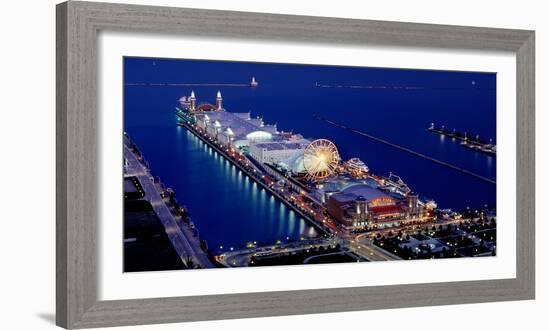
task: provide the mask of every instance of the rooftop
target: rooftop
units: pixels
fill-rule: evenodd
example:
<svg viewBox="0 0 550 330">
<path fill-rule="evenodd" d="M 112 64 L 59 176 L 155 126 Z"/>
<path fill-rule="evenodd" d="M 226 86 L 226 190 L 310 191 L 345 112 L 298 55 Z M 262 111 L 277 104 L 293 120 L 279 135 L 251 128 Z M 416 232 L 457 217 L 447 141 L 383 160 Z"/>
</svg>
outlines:
<svg viewBox="0 0 550 330">
<path fill-rule="evenodd" d="M 298 143 L 292 143 L 276 142 L 273 142 L 269 143 L 259 143 L 255 145 L 256 147 L 260 148 L 264 148 L 270 151 L 277 150 L 289 150 L 302 149 L 302 146 Z"/>
<path fill-rule="evenodd" d="M 235 113 L 223 111 L 216 112 L 196 113 L 199 120 L 207 116 L 211 122 L 219 122 L 223 128 L 230 128 L 233 134 L 236 139 L 245 139 L 248 134 L 259 131 L 274 134 L 278 134 L 275 125 L 263 125 L 263 121 L 257 118 L 253 119 L 250 118 L 250 113 Z"/>
<path fill-rule="evenodd" d="M 368 185 L 359 184 L 361 185 L 357 185 L 351 186 L 343 190 L 342 192 L 348 194 L 353 194 L 357 196 L 361 196 L 370 201 L 371 200 L 382 197 L 389 197 L 388 195 L 381 191 Z"/>
<path fill-rule="evenodd" d="M 340 193 L 336 193 L 336 194 L 331 195 L 330 199 L 331 198 L 335 200 L 340 203 L 350 203 L 356 200 L 357 196 L 353 194 Z"/>
<path fill-rule="evenodd" d="M 331 194 L 331 198 L 340 203 L 343 204 L 355 202 L 357 200 L 365 200 L 369 202 L 379 198 L 391 197 L 379 190 L 365 184 L 361 184 L 352 186 L 338 193 Z"/>
<path fill-rule="evenodd" d="M 351 187 L 359 185 L 365 185 L 375 189 L 379 185 L 372 178 L 362 179 L 358 179 L 347 176 L 338 176 L 331 178 L 325 180 L 322 185 L 322 190 L 328 192 L 332 192 L 343 191 Z"/>
</svg>

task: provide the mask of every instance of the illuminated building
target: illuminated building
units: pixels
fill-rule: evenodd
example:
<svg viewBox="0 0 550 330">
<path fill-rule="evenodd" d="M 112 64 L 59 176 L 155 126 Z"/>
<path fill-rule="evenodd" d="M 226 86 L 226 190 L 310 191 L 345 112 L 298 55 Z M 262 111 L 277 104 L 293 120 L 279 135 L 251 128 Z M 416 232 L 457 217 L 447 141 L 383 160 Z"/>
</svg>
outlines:
<svg viewBox="0 0 550 330">
<path fill-rule="evenodd" d="M 283 142 L 254 143 L 250 145 L 249 150 L 250 155 L 258 162 L 261 164 L 265 163 L 269 164 L 288 163 L 288 160 L 298 156 L 303 155 L 304 151 L 304 147 L 298 143 L 288 142 Z"/>
<path fill-rule="evenodd" d="M 331 194 L 326 203 L 327 212 L 339 222 L 341 226 L 348 230 L 355 230 L 367 228 L 374 226 L 379 228 L 395 226 L 400 220 L 405 218 L 406 213 L 404 207 L 398 204 L 396 199 L 375 188 L 365 185 L 354 185 L 340 192 Z"/>
<path fill-rule="evenodd" d="M 189 103 L 187 97 L 188 96 L 182 96 L 179 100 L 180 105 L 182 109 L 185 108 L 189 108 Z"/>
<path fill-rule="evenodd" d="M 212 138 L 216 139 L 224 144 L 235 148 L 242 149 L 247 152 L 251 144 L 271 142 L 283 140 L 278 131 L 276 125 L 266 125 L 261 117 L 252 118 L 250 112 L 244 113 L 238 113 L 228 112 L 223 109 L 221 92 L 217 92 L 216 105 L 205 103 L 199 106 L 194 113 L 197 127 L 206 133 Z M 191 110 L 192 103 L 190 98 L 190 103 L 189 110 Z"/>
<path fill-rule="evenodd" d="M 418 200 L 418 195 L 409 193 L 406 197 L 407 212 L 407 216 L 410 218 L 417 218 L 422 216 L 423 210 L 423 209 Z"/>
<path fill-rule="evenodd" d="M 195 111 L 196 109 L 196 100 L 194 91 L 191 91 L 191 94 L 189 98 L 188 97 L 189 104 L 189 108 L 191 111 Z"/>
<path fill-rule="evenodd" d="M 352 177 L 357 178 L 366 178 L 368 177 L 369 169 L 365 164 L 365 163 L 358 158 L 352 158 L 350 159 L 344 163 L 344 168 Z"/>
<path fill-rule="evenodd" d="M 216 100 L 216 110 L 218 111 L 222 111 L 223 108 L 221 92 L 218 89 Z"/>
</svg>

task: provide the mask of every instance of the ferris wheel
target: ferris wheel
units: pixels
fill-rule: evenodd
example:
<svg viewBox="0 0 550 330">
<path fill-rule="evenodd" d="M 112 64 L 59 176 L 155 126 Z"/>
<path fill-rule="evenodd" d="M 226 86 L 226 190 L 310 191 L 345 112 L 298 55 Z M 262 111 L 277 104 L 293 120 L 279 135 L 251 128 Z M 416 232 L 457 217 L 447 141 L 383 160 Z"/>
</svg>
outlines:
<svg viewBox="0 0 550 330">
<path fill-rule="evenodd" d="M 307 176 L 313 180 L 318 181 L 328 177 L 334 173 L 338 166 L 340 161 L 340 157 L 337 148 L 331 141 L 324 139 L 317 139 L 309 144 L 304 151 L 303 165 L 307 172 Z"/>
</svg>

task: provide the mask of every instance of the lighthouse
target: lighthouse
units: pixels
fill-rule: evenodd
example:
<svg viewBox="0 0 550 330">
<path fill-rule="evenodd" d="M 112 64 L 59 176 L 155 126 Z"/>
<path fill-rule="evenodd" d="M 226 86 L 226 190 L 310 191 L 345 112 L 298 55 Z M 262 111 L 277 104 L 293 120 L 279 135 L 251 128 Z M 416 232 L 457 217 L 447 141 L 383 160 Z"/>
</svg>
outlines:
<svg viewBox="0 0 550 330">
<path fill-rule="evenodd" d="M 256 80 L 254 76 L 253 75 L 250 83 L 251 88 L 252 87 L 256 87 L 258 86 L 258 82 Z"/>
<path fill-rule="evenodd" d="M 188 98 L 190 110 L 193 111 L 195 111 L 196 107 L 196 100 L 194 91 L 191 91 L 191 94 L 189 98 Z"/>
<path fill-rule="evenodd" d="M 217 111 L 222 111 L 223 106 L 222 103 L 222 96 L 220 91 L 218 89 L 216 100 L 216 107 Z"/>
</svg>

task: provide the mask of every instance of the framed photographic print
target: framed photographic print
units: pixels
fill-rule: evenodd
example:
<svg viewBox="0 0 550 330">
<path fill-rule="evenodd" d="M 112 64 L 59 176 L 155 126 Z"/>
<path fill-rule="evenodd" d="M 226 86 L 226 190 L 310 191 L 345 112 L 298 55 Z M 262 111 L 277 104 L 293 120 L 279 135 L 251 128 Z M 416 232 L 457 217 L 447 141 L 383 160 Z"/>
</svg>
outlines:
<svg viewBox="0 0 550 330">
<path fill-rule="evenodd" d="M 57 323 L 65 328 L 77 328 L 253 317 L 527 299 L 535 298 L 534 231 L 534 31 L 529 31 L 250 13 L 68 1 L 57 6 Z"/>
</svg>

